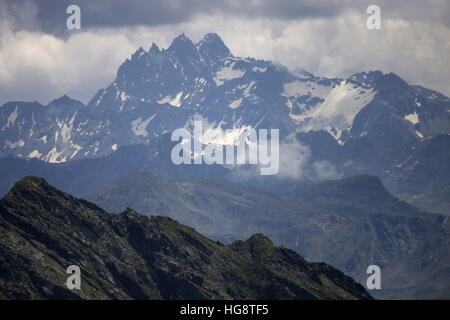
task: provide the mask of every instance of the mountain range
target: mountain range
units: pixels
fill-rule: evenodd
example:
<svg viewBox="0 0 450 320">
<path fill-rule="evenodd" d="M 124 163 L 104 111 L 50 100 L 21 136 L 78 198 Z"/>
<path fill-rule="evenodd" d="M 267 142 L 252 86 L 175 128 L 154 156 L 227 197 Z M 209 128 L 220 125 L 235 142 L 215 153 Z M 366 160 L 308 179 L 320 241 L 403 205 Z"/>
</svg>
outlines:
<svg viewBox="0 0 450 320">
<path fill-rule="evenodd" d="M 116 79 L 106 88 L 99 90 L 87 105 L 63 95 L 44 106 L 36 102 L 9 102 L 0 107 L 0 156 L 40 160 L 50 163 L 62 163 L 74 160 L 107 156 L 126 146 L 137 144 L 150 145 L 154 139 L 181 127 L 191 128 L 194 119 L 202 119 L 204 126 L 218 133 L 230 128 L 235 138 L 251 129 L 279 129 L 283 148 L 280 152 L 291 156 L 281 160 L 280 174 L 269 182 L 278 189 L 277 179 L 294 180 L 288 184 L 293 187 L 356 174 L 371 174 L 379 176 L 390 192 L 429 211 L 448 212 L 449 203 L 444 190 L 448 190 L 449 168 L 450 99 L 435 91 L 418 86 L 410 85 L 395 74 L 376 71 L 358 73 L 346 78 L 326 78 L 316 76 L 302 69 L 290 70 L 273 62 L 234 56 L 217 34 L 208 34 L 196 44 L 181 33 L 167 49 L 161 49 L 154 43 L 148 51 L 140 48 L 118 68 Z M 431 144 L 438 144 L 443 157 L 433 163 L 434 169 L 423 165 L 424 158 L 417 154 Z M 423 180 L 407 179 L 412 167 L 421 166 Z M 292 157 L 300 160 L 293 169 L 289 165 Z M 214 177 L 223 178 L 223 172 Z M 237 174 L 230 173 L 231 179 Z"/>
<path fill-rule="evenodd" d="M 129 222 L 138 216 L 137 237 L 167 225 L 172 250 L 179 252 L 183 240 L 195 253 L 195 264 L 203 265 L 202 255 L 188 238 L 170 235 L 187 233 L 213 252 L 226 251 L 232 265 L 246 273 L 254 271 L 240 260 L 239 255 L 249 256 L 246 248 L 254 241 L 275 248 L 260 232 L 311 261 L 324 261 L 364 284 L 367 265 L 376 264 L 382 268 L 383 290 L 370 292 L 379 298 L 449 298 L 450 251 L 449 245 L 450 187 L 450 99 L 437 91 L 409 84 L 394 73 L 367 70 L 344 78 L 328 78 L 315 75 L 301 68 L 291 70 L 274 62 L 234 56 L 217 34 L 210 33 L 196 44 L 183 34 L 174 39 L 168 48 L 159 48 L 155 43 L 147 50 L 141 47 L 121 64 L 112 83 L 97 92 L 86 105 L 65 95 L 45 105 L 35 102 L 12 101 L 0 106 L 0 196 L 7 195 L 2 201 L 2 214 L 13 219 L 1 225 L 10 237 L 1 236 L 5 248 L 18 238 L 28 244 L 20 250 L 32 251 L 28 245 L 44 248 L 48 237 L 52 237 L 51 247 L 61 240 L 68 251 L 74 242 L 52 232 L 46 220 L 72 230 L 107 229 L 111 239 L 101 238 L 98 250 L 114 250 L 102 257 L 79 247 L 73 255 L 101 261 L 108 255 L 118 258 L 116 248 L 106 248 L 107 241 L 123 244 L 143 268 L 151 268 L 142 247 L 136 248 L 134 244 L 153 244 L 142 239 L 132 239 Z M 201 120 L 204 128 L 216 135 L 230 129 L 234 140 L 252 129 L 278 129 L 280 133 L 280 170 L 276 176 L 260 176 L 252 165 L 174 165 L 171 160 L 171 133 L 180 127 L 191 130 L 195 120 Z M 125 264 L 113 261 L 113 268 L 94 265 L 91 291 L 77 297 L 162 298 L 186 297 L 180 293 L 161 290 L 154 272 L 142 279 L 134 278 Z M 29 260 L 13 260 L 14 253 L 2 248 L 12 261 L 4 271 L 12 277 L 3 279 L 11 290 L 0 296 L 35 297 L 75 297 L 55 284 L 55 277 L 45 281 L 33 271 L 24 282 L 28 286 L 21 291 L 12 284 L 21 277 L 14 270 L 14 263 Z M 266 298 L 275 296 L 258 296 L 253 282 L 239 282 L 229 293 L 208 277 L 209 289 L 194 283 L 200 269 L 195 269 L 186 290 L 203 298 Z M 225 245 L 213 242 L 169 219 L 141 217 L 127 206 L 147 216 L 156 215 L 170 217 Z M 61 222 L 48 216 L 56 208 L 78 212 Z M 287 292 L 276 289 L 278 297 L 303 297 L 296 288 Z M 39 224 L 42 232 L 15 224 L 22 208 L 21 225 Z M 312 295 L 319 298 L 339 298 L 333 290 Z M 92 201 L 115 215 L 62 192 Z M 39 291 L 30 276 L 42 282 L 47 291 Z M 285 264 L 283 249 L 274 249 L 281 264 Z M 28 175 L 43 177 L 60 192 L 38 178 L 20 179 Z M 93 222 L 84 209 L 105 220 Z M 33 221 L 31 206 L 43 214 Z M 29 232 L 44 237 L 37 240 L 26 239 Z M 58 195 L 58 200 L 52 202 L 45 190 Z M 277 284 L 294 281 L 284 274 Z M 15 206 L 23 202 L 30 206 L 15 207 L 7 200 L 12 197 Z M 141 283 L 156 282 L 152 290 Z M 52 259 L 58 255 L 44 251 L 44 255 Z M 175 265 L 185 267 L 185 261 L 176 261 Z M 359 291 L 353 297 L 367 297 Z M 262 271 L 273 279 L 271 271 Z M 107 279 L 94 280 L 107 274 Z M 121 289 L 113 293 L 115 284 Z M 70 210 L 64 207 L 67 199 Z"/>
<path fill-rule="evenodd" d="M 26 177 L 15 184 L 11 190 L 0 202 L 0 298 L 15 299 L 373 299 L 362 286 L 332 267 L 323 263 L 309 263 L 293 251 L 286 248 L 274 246 L 268 238 L 261 234 L 255 234 L 245 241 L 239 241 L 226 245 L 207 239 L 192 229 L 166 217 L 144 217 L 130 208 L 117 215 L 108 213 L 93 204 L 62 192 L 36 177 Z M 80 289 L 71 290 L 66 287 L 67 269 L 71 265 L 78 265 L 81 271 Z"/>
<path fill-rule="evenodd" d="M 322 261 L 333 265 L 364 285 L 368 276 L 366 272 L 369 265 L 378 265 L 382 271 L 382 289 L 371 292 L 377 298 L 449 298 L 450 290 L 448 279 L 450 267 L 450 222 L 449 217 L 419 211 L 411 205 L 396 198 L 387 192 L 379 178 L 372 176 L 356 176 L 335 181 L 328 181 L 309 187 L 305 187 L 279 195 L 242 185 L 200 177 L 174 181 L 148 173 L 134 173 L 120 179 L 109 186 L 85 197 L 101 207 L 114 212 L 120 212 L 129 206 L 146 215 L 163 214 L 193 227 L 206 236 L 227 243 L 247 238 L 254 233 L 262 232 L 270 237 L 275 243 L 292 249 L 311 261 Z"/>
</svg>

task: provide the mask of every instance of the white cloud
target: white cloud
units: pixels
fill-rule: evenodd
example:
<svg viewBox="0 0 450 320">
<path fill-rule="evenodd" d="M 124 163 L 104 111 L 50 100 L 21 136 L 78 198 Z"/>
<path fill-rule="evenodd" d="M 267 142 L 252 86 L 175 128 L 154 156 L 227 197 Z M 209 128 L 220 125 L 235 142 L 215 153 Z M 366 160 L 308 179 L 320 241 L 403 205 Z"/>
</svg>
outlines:
<svg viewBox="0 0 450 320">
<path fill-rule="evenodd" d="M 379 69 L 385 72 L 394 72 L 411 84 L 420 84 L 450 96 L 450 29 L 442 23 L 422 20 L 403 20 L 398 16 L 382 19 L 382 31 L 367 30 L 365 11 L 346 10 L 342 14 L 327 18 L 312 18 L 293 20 L 236 16 L 229 16 L 222 14 L 194 15 L 188 22 L 150 27 L 132 27 L 92 29 L 74 33 L 66 39 L 61 39 L 49 34 L 29 31 L 13 31 L 12 23 L 4 19 L 1 23 L 0 42 L 0 103 L 12 100 L 37 100 L 43 104 L 65 93 L 86 103 L 97 91 L 113 81 L 119 65 L 141 45 L 147 50 L 153 41 L 161 47 L 167 47 L 177 34 L 185 32 L 194 42 L 200 40 L 206 32 L 217 32 L 235 55 L 273 60 L 291 68 L 300 67 L 319 75 L 344 77 L 356 72 Z"/>
<path fill-rule="evenodd" d="M 325 180 L 333 180 L 342 178 L 342 173 L 333 165 L 327 161 L 323 161 L 319 160 L 315 161 L 308 146 L 302 144 L 296 139 L 294 135 L 290 135 L 284 140 L 280 142 L 278 155 L 279 159 L 279 170 L 273 177 L 280 179 L 290 179 L 297 182 L 319 182 Z M 234 166 L 232 171 L 230 171 L 230 178 L 235 181 L 246 181 L 254 179 L 265 179 L 273 176 L 261 176 L 259 165 L 249 165 L 245 166 Z M 272 155 L 272 160 L 277 155 Z"/>
<path fill-rule="evenodd" d="M 76 98 L 80 98 L 85 101 L 94 94 L 96 90 L 109 83 L 121 62 L 125 59 L 134 48 L 125 35 L 121 34 L 85 33 L 78 33 L 65 41 L 47 34 L 20 31 L 20 32 L 4 34 L 0 40 L 0 95 L 3 100 L 21 99 L 30 100 L 36 100 L 45 103 L 66 93 Z"/>
<path fill-rule="evenodd" d="M 290 136 L 284 141 L 280 143 L 279 154 L 279 171 L 276 177 L 283 178 L 289 178 L 300 181 L 309 181 L 316 182 L 324 180 L 329 180 L 341 178 L 341 174 L 333 165 L 326 161 L 314 161 L 309 147 L 302 144 L 297 141 L 294 136 Z"/>
</svg>

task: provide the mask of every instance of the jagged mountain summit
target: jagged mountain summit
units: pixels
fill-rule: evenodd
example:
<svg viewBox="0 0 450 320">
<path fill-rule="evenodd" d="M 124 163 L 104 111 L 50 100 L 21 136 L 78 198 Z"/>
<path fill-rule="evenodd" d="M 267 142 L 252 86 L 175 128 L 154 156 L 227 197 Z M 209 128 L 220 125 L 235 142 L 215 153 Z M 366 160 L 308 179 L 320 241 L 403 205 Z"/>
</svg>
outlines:
<svg viewBox="0 0 450 320">
<path fill-rule="evenodd" d="M 291 190 L 296 187 L 352 175 L 367 174 L 379 176 L 390 192 L 427 210 L 447 214 L 450 206 L 448 195 L 450 135 L 450 99 L 435 91 L 418 86 L 410 85 L 395 74 L 376 71 L 358 73 L 345 79 L 318 77 L 301 68 L 291 70 L 268 61 L 234 56 L 217 34 L 208 34 L 196 44 L 183 34 L 173 40 L 169 48 L 159 48 L 155 43 L 147 50 L 141 47 L 119 67 L 115 80 L 107 87 L 98 91 L 87 105 L 66 96 L 59 98 L 44 106 L 36 102 L 9 102 L 0 107 L 0 157 L 40 160 L 49 163 L 67 163 L 66 171 L 87 166 L 92 162 L 77 162 L 72 166 L 71 161 L 106 157 L 107 167 L 113 166 L 123 175 L 136 171 L 147 171 L 173 178 L 174 171 L 182 177 L 198 175 L 243 182 L 273 190 Z M 204 165 L 194 169 L 187 166 L 174 169 L 171 160 L 164 155 L 170 154 L 170 134 L 176 129 L 184 127 L 191 130 L 194 120 L 199 120 L 214 133 L 223 133 L 226 128 L 232 132 L 231 141 L 251 129 L 280 129 L 281 149 L 280 175 L 262 180 L 248 172 Z M 9 189 L 14 181 L 24 176 L 21 170 L 33 175 L 52 176 L 50 167 L 34 161 L 23 162 L 4 159 L 19 172 L 7 170 L 3 192 Z M 139 144 L 148 145 L 153 156 L 151 162 L 136 164 L 132 154 L 126 155 L 126 147 Z M 104 187 L 120 176 L 109 178 L 105 176 L 97 181 L 107 181 L 97 187 Z M 121 158 L 120 164 L 110 163 L 111 158 Z M 78 185 L 77 189 L 84 189 L 87 185 Z M 120 148 L 125 151 L 115 157 Z"/>
<path fill-rule="evenodd" d="M 141 47 L 119 67 L 116 78 L 107 88 L 100 89 L 86 106 L 79 102 L 64 96 L 44 106 L 36 102 L 9 102 L 0 107 L 0 154 L 24 158 L 36 158 L 49 162 L 59 162 L 107 155 L 126 145 L 149 142 L 153 137 L 168 133 L 177 128 L 189 126 L 193 118 L 202 118 L 213 128 L 219 130 L 234 129 L 236 136 L 249 128 L 279 129 L 282 138 L 296 132 L 324 131 L 341 145 L 365 139 L 375 146 L 401 147 L 440 134 L 450 132 L 450 100 L 440 93 L 417 86 L 411 86 L 394 74 L 384 74 L 379 71 L 358 73 L 346 79 L 318 77 L 302 69 L 292 71 L 268 61 L 235 57 L 217 34 L 207 34 L 199 43 L 194 43 L 183 34 L 175 38 L 169 48 L 161 49 L 154 43 L 147 52 Z"/>
<path fill-rule="evenodd" d="M 26 177 L 17 183 L 0 202 L 0 299 L 371 299 L 370 294 L 359 284 L 338 270 L 324 263 L 309 263 L 292 250 L 274 246 L 268 238 L 261 234 L 256 234 L 245 241 L 237 241 L 230 245 L 224 245 L 205 238 L 194 230 L 166 217 L 145 217 L 130 209 L 118 214 L 111 214 L 91 203 L 71 196 L 49 185 L 42 178 Z M 78 265 L 81 270 L 80 290 L 71 290 L 66 287 L 67 274 L 66 270 L 69 265 Z"/>
</svg>

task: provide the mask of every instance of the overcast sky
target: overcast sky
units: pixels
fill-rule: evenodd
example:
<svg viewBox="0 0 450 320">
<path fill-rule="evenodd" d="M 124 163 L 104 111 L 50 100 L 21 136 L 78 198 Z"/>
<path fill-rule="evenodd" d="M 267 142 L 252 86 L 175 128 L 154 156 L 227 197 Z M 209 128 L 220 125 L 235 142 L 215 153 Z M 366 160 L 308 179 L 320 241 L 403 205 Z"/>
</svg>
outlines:
<svg viewBox="0 0 450 320">
<path fill-rule="evenodd" d="M 64 94 L 87 103 L 98 89 L 105 87 L 114 80 L 119 65 L 141 46 L 148 51 L 153 41 L 161 47 L 167 47 L 175 36 L 183 32 L 195 42 L 211 31 L 218 33 L 234 55 L 271 60 L 291 68 L 301 67 L 317 75 L 331 77 L 345 77 L 361 71 L 378 70 L 394 72 L 411 84 L 419 84 L 450 96 L 450 0 L 345 1 L 295 0 L 280 1 L 258 0 L 241 1 L 175 0 L 156 1 L 142 0 L 127 1 L 25 0 L 0 0 L 0 104 L 13 100 L 39 101 L 44 104 Z M 68 31 L 66 27 L 66 9 L 72 3 L 81 7 L 81 30 Z M 367 30 L 367 6 L 377 4 L 381 9 L 381 30 Z"/>
</svg>

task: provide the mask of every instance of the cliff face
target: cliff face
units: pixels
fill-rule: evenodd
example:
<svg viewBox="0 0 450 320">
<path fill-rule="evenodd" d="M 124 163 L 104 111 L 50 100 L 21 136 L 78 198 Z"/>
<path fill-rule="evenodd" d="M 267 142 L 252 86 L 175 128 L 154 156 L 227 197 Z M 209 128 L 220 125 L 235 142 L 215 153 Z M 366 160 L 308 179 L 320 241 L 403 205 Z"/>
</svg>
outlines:
<svg viewBox="0 0 450 320">
<path fill-rule="evenodd" d="M 209 240 L 192 229 L 166 217 L 146 217 L 130 209 L 118 214 L 111 214 L 91 203 L 71 196 L 52 187 L 41 178 L 27 177 L 18 182 L 0 202 L 0 298 L 5 299 L 372 299 L 363 287 L 336 269 L 322 263 L 309 263 L 292 250 L 274 246 L 270 240 L 261 234 L 256 234 L 247 240 L 225 245 Z M 81 270 L 81 290 L 69 290 L 66 286 L 67 275 L 66 270 L 69 265 L 78 265 Z"/>
</svg>

